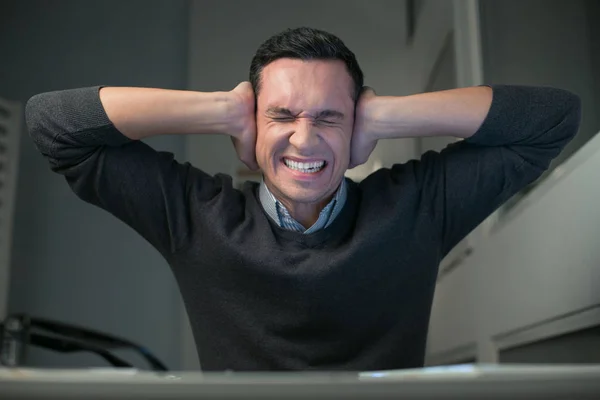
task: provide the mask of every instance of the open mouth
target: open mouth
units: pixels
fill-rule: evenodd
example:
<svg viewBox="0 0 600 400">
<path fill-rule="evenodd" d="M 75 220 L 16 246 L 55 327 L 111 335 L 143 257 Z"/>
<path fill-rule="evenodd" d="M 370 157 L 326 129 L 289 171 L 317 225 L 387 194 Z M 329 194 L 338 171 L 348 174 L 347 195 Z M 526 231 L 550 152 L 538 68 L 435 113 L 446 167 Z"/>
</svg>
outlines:
<svg viewBox="0 0 600 400">
<path fill-rule="evenodd" d="M 306 162 L 302 162 L 291 160 L 283 157 L 283 163 L 289 168 L 295 171 L 307 174 L 314 174 L 319 172 L 324 169 L 327 164 L 324 160 Z"/>
</svg>

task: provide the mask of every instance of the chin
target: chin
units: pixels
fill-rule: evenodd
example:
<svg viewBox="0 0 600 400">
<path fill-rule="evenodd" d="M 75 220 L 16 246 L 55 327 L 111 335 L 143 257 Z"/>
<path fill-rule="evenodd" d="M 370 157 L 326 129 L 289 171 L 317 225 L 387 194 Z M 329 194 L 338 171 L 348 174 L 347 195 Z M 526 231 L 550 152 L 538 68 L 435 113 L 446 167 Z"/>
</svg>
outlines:
<svg viewBox="0 0 600 400">
<path fill-rule="evenodd" d="M 302 203 L 312 203 L 319 202 L 330 196 L 332 194 L 328 191 L 324 191 L 302 190 L 287 190 L 282 192 L 287 198 L 295 202 Z"/>
<path fill-rule="evenodd" d="M 275 189 L 287 199 L 294 202 L 301 203 L 319 203 L 332 197 L 335 193 L 337 189 L 337 185 L 333 190 L 329 184 L 327 187 L 319 188 L 302 187 L 293 183 L 288 183 L 286 184 L 276 185 Z"/>
</svg>

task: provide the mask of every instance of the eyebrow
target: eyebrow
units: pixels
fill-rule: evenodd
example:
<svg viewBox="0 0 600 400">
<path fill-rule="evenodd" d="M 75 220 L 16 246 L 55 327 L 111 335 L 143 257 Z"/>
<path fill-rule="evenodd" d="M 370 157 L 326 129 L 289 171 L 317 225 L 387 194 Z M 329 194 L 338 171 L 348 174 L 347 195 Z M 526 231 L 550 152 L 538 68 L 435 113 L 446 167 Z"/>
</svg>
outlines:
<svg viewBox="0 0 600 400">
<path fill-rule="evenodd" d="M 343 119 L 345 115 L 341 112 L 336 110 L 329 109 L 325 109 L 317 112 L 314 118 L 318 119 L 321 118 L 326 118 Z M 275 116 L 298 117 L 294 114 L 289 109 L 282 107 L 271 107 L 267 109 L 266 114 L 270 116 Z"/>
</svg>

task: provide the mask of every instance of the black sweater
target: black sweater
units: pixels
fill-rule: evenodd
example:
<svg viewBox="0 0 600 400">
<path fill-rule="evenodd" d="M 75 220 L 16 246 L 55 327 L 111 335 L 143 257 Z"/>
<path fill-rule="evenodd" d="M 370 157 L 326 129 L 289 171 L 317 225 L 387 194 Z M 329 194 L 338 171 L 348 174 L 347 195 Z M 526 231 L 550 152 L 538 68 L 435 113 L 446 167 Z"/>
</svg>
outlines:
<svg viewBox="0 0 600 400">
<path fill-rule="evenodd" d="M 203 370 L 374 370 L 423 366 L 428 325 L 438 266 L 444 255 L 502 203 L 541 175 L 577 131 L 580 118 L 579 97 L 559 89 L 493 85 L 493 104 L 481 128 L 469 139 L 452 144 L 440 153 L 428 151 L 422 158 L 375 172 L 358 184 L 348 180 L 348 199 L 341 213 L 328 228 L 309 235 L 283 230 L 271 221 L 262 208 L 258 198 L 258 183 L 248 182 L 242 191 L 236 190 L 229 175 L 211 176 L 188 164 L 177 163 L 171 153 L 157 152 L 141 141 L 132 141 L 121 134 L 107 118 L 96 87 L 39 94 L 30 99 L 25 110 L 28 128 L 37 147 L 49 161 L 53 171 L 64 175 L 71 188 L 82 199 L 108 211 L 141 234 L 163 255 L 175 275 L 189 314 Z"/>
</svg>

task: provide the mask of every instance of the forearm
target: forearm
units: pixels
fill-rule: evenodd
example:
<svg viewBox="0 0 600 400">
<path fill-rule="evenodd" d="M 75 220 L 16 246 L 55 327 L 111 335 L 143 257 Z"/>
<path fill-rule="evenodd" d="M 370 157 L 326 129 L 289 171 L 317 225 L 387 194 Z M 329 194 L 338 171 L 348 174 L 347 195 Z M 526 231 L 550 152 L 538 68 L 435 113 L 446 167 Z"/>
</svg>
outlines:
<svg viewBox="0 0 600 400">
<path fill-rule="evenodd" d="M 189 91 L 146 88 L 122 87 L 105 87 L 100 90 L 100 99 L 109 119 L 121 133 L 130 138 L 136 140 L 151 136 L 166 134 L 205 134 L 228 133 L 232 113 L 231 96 L 228 92 L 216 92 L 208 93 Z"/>
<path fill-rule="evenodd" d="M 492 88 L 485 86 L 481 86 L 426 93 L 400 97 L 386 96 L 378 96 L 373 99 L 378 103 L 373 105 L 373 112 L 371 124 L 379 139 L 431 136 L 453 136 L 461 138 L 467 138 L 474 134 L 482 124 L 489 112 L 492 101 Z"/>
<path fill-rule="evenodd" d="M 121 146 L 132 140 L 160 134 L 209 133 L 235 133 L 235 121 L 239 120 L 237 108 L 229 105 L 236 99 L 227 92 L 204 93 L 142 88 L 85 87 L 81 88 L 42 93 L 34 96 L 26 104 L 26 119 L 29 132 L 38 149 L 55 164 L 71 159 L 76 161 L 100 146 Z"/>
</svg>

